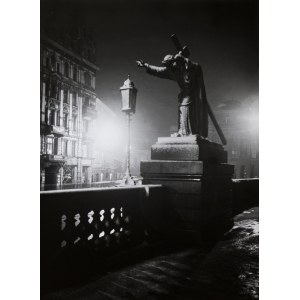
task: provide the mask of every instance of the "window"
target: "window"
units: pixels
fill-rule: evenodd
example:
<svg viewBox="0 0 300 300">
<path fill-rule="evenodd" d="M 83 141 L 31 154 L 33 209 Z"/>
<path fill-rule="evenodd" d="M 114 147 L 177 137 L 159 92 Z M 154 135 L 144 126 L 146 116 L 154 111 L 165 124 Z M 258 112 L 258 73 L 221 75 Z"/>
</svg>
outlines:
<svg viewBox="0 0 300 300">
<path fill-rule="evenodd" d="M 75 91 L 73 94 L 72 100 L 72 104 L 73 106 L 77 106 L 77 95 Z"/>
<path fill-rule="evenodd" d="M 95 88 L 95 78 L 96 77 L 92 76 L 92 87 Z"/>
<path fill-rule="evenodd" d="M 72 130 L 75 131 L 77 130 L 77 116 L 72 116 L 72 121 L 73 125 L 72 123 L 73 127 Z"/>
<path fill-rule="evenodd" d="M 56 125 L 59 126 L 60 126 L 60 112 L 58 109 L 56 112 L 57 117 L 56 115 Z"/>
<path fill-rule="evenodd" d="M 90 104 L 90 97 L 88 96 L 86 96 L 84 100 L 84 105 L 89 106 Z"/>
<path fill-rule="evenodd" d="M 67 77 L 69 77 L 69 64 L 66 62 L 65 61 L 64 68 L 64 75 Z"/>
<path fill-rule="evenodd" d="M 59 139 L 58 138 L 54 138 L 54 143 L 53 154 L 57 155 L 58 153 L 58 141 Z"/>
<path fill-rule="evenodd" d="M 69 114 L 65 113 L 63 115 L 63 124 L 66 130 L 67 128 L 68 130 L 68 115 Z"/>
<path fill-rule="evenodd" d="M 56 72 L 59 73 L 60 73 L 60 64 L 58 61 L 56 64 Z"/>
<path fill-rule="evenodd" d="M 87 86 L 91 86 L 91 75 L 87 72 L 85 72 L 84 75 L 84 81 Z"/>
<path fill-rule="evenodd" d="M 73 69 L 73 80 L 76 81 L 77 81 L 77 69 L 75 66 Z"/>
<path fill-rule="evenodd" d="M 72 152 L 71 141 L 67 141 L 67 146 L 68 144 L 67 149 L 67 156 L 71 156 L 72 154 Z"/>
<path fill-rule="evenodd" d="M 64 89 L 66 90 L 63 90 L 63 102 L 65 103 L 69 103 L 68 90 Z"/>
<path fill-rule="evenodd" d="M 72 141 L 72 156 L 75 157 L 76 157 L 76 141 Z"/>
<path fill-rule="evenodd" d="M 54 53 L 52 56 L 51 54 L 50 62 L 51 66 L 50 66 L 52 71 L 54 71 L 55 67 L 56 59 Z"/>
<path fill-rule="evenodd" d="M 63 148 L 62 151 L 63 149 L 63 155 L 66 156 L 67 156 L 68 152 L 68 141 L 67 140 L 63 140 L 63 146 L 62 144 Z"/>
<path fill-rule="evenodd" d="M 49 116 L 49 121 L 50 125 L 56 125 L 55 122 L 55 117 L 56 111 L 54 109 L 50 109 Z"/>
<path fill-rule="evenodd" d="M 53 138 L 48 137 L 47 140 L 47 154 L 53 154 Z"/>
<path fill-rule="evenodd" d="M 53 81 L 52 80 L 50 87 L 51 87 L 50 92 L 50 97 L 53 98 L 57 99 L 57 87 L 55 82 Z"/>
</svg>

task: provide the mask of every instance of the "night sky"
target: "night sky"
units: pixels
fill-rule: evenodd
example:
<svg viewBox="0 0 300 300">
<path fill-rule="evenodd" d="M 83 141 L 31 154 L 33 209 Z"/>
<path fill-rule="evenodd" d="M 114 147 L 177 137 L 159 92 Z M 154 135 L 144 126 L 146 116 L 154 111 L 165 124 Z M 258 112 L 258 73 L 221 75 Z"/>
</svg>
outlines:
<svg viewBox="0 0 300 300">
<path fill-rule="evenodd" d="M 170 38 L 171 33 L 176 33 L 182 44 L 188 46 L 191 53 L 190 59 L 200 63 L 203 69 L 208 101 L 213 107 L 225 101 L 249 102 L 258 101 L 258 1 L 221 1 L 211 0 L 207 1 L 185 0 L 170 1 L 164 0 L 155 1 L 88 0 L 82 1 L 60 0 L 59 5 L 62 14 L 75 14 L 84 20 L 92 29 L 97 48 L 97 64 L 101 70 L 97 73 L 96 90 L 97 96 L 116 112 L 120 114 L 120 89 L 129 72 L 138 90 L 136 114 L 133 118 L 133 127 L 134 135 L 138 138 L 148 136 L 150 144 L 154 142 L 157 136 L 164 136 L 169 135 L 169 126 L 177 124 L 177 95 L 180 89 L 175 82 L 153 77 L 145 73 L 144 69 L 137 67 L 135 61 L 139 58 L 151 64 L 160 65 L 163 58 L 166 54 L 175 54 L 175 49 Z M 41 11 L 50 9 L 43 0 L 41 0 Z"/>
</svg>

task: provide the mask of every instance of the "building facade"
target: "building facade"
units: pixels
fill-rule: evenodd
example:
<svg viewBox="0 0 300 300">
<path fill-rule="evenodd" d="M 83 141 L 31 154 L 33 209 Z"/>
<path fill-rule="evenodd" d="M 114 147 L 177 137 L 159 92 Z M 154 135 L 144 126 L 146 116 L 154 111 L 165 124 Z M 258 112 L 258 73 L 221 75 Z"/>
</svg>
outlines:
<svg viewBox="0 0 300 300">
<path fill-rule="evenodd" d="M 228 163 L 233 164 L 235 168 L 234 178 L 259 178 L 259 147 L 258 124 L 258 102 L 254 102 L 245 104 L 239 102 L 227 101 L 217 106 L 214 111 L 219 124 L 227 140 L 227 144 L 224 148 L 227 150 L 228 156 Z M 215 129 L 214 129 L 210 121 L 209 132 L 209 139 L 214 142 L 220 143 L 220 140 Z"/>
<path fill-rule="evenodd" d="M 41 49 L 40 68 L 41 72 L 40 89 L 40 146 L 41 168 L 40 179 L 41 187 L 54 186 L 59 186 L 69 183 L 75 184 L 90 183 L 92 180 L 92 166 L 94 158 L 94 143 L 91 135 L 97 116 L 96 96 L 95 91 L 97 66 L 95 64 L 95 53 L 94 44 L 87 41 L 86 44 L 83 35 L 80 39 L 80 47 L 73 48 L 68 44 L 65 45 L 56 41 L 51 37 L 41 34 Z M 70 43 L 70 38 L 65 41 Z"/>
</svg>

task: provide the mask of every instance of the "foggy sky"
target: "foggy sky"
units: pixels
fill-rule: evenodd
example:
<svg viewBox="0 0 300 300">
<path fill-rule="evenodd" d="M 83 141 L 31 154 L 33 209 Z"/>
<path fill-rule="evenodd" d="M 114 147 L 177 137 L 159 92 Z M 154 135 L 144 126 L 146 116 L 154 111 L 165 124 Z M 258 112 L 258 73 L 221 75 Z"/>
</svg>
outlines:
<svg viewBox="0 0 300 300">
<path fill-rule="evenodd" d="M 188 46 L 191 53 L 190 59 L 200 63 L 203 69 L 207 95 L 208 100 L 213 107 L 222 102 L 230 100 L 243 102 L 252 101 L 258 97 L 258 1 L 198 1 L 194 0 L 170 1 L 122 1 L 90 0 L 80 1 L 64 0 L 59 2 L 59 6 L 64 14 L 76 13 L 81 18 L 85 19 L 88 25 L 92 27 L 97 49 L 97 64 L 100 69 L 97 75 L 96 88 L 97 96 L 116 112 L 120 113 L 120 89 L 129 72 L 138 90 L 136 114 L 133 118 L 133 130 L 140 136 L 146 133 L 153 142 L 154 137 L 168 135 L 170 125 L 177 124 L 177 95 L 180 89 L 175 82 L 153 77 L 145 73 L 145 70 L 137 67 L 135 61 L 139 58 L 151 64 L 160 65 L 163 58 L 166 54 L 175 54 L 175 49 L 170 38 L 171 33 L 176 33 L 182 44 Z M 41 11 L 45 8 L 45 1 L 41 1 Z"/>
</svg>

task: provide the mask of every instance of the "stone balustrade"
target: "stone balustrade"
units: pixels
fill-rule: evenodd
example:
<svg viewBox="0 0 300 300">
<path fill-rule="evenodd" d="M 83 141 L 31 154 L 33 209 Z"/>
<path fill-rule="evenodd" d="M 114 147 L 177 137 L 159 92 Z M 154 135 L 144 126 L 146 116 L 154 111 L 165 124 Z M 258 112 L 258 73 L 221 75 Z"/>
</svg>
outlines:
<svg viewBox="0 0 300 300">
<path fill-rule="evenodd" d="M 41 191 L 41 285 L 42 291 L 51 289 L 81 280 L 86 275 L 91 276 L 97 263 L 104 261 L 106 257 L 143 242 L 149 237 L 151 231 L 162 231 L 165 221 L 169 222 L 171 218 L 165 218 L 165 210 L 162 204 L 164 189 L 161 185 L 151 185 L 147 186 L 125 187 L 96 188 L 52 191 Z M 172 224 L 166 227 L 173 228 Z"/>
<path fill-rule="evenodd" d="M 128 187 L 116 187 L 62 190 L 41 192 L 41 289 L 42 293 L 75 284 L 80 283 L 87 278 L 104 271 L 107 258 L 125 250 L 129 251 L 134 247 L 146 241 L 153 242 L 170 240 L 177 241 L 192 241 L 194 236 L 189 234 L 189 221 L 181 215 L 185 211 L 175 203 L 170 188 L 157 184 Z M 244 209 L 254 206 L 258 204 L 258 179 L 249 179 L 245 180 L 233 180 L 231 199 L 233 216 Z M 205 211 L 210 221 L 206 226 L 201 228 L 209 233 L 216 227 L 218 214 L 209 206 L 212 212 Z M 216 202 L 210 197 L 207 205 L 215 206 Z M 188 198 L 182 197 L 182 202 L 189 206 Z M 224 197 L 218 196 L 218 201 L 222 202 Z M 228 207 L 219 207 L 226 212 Z M 203 198 L 199 197 L 198 202 Z"/>
</svg>

